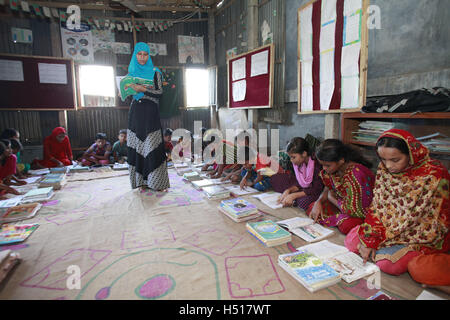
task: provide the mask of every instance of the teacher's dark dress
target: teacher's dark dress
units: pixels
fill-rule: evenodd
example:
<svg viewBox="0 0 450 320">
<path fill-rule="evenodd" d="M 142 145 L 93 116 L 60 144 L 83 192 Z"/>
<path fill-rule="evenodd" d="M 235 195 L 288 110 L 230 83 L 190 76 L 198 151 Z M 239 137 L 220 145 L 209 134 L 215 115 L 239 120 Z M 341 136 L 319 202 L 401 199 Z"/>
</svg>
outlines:
<svg viewBox="0 0 450 320">
<path fill-rule="evenodd" d="M 155 88 L 145 92 L 143 97 L 137 102 L 134 98 L 129 111 L 127 137 L 128 159 L 131 187 L 134 189 L 140 187 L 147 187 L 154 190 L 163 190 L 170 187 L 166 161 L 166 155 L 164 147 L 164 143 L 159 110 L 159 99 L 162 94 L 162 81 L 161 74 L 156 72 L 154 78 Z"/>
</svg>

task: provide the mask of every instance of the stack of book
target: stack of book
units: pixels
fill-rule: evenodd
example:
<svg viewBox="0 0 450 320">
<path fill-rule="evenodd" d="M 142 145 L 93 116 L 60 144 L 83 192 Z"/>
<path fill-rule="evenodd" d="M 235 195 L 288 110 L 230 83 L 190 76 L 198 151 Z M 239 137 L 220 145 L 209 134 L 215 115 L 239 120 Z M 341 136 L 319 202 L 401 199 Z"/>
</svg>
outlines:
<svg viewBox="0 0 450 320">
<path fill-rule="evenodd" d="M 69 166 L 69 169 L 71 173 L 82 172 L 87 172 L 92 170 L 87 166 L 84 166 L 76 164 L 76 165 Z"/>
<path fill-rule="evenodd" d="M 418 140 L 431 151 L 437 152 L 450 153 L 450 138 L 447 136 L 441 133 L 438 132 L 430 135 L 417 138 L 417 140 Z"/>
<path fill-rule="evenodd" d="M 59 174 L 63 173 L 65 174 L 69 172 L 70 168 L 67 166 L 62 166 L 64 167 L 59 167 L 49 168 L 50 173 L 59 173 Z"/>
<path fill-rule="evenodd" d="M 299 237 L 308 242 L 314 242 L 319 241 L 333 234 L 334 232 L 333 230 L 326 228 L 319 224 L 314 222 L 314 220 L 307 218 L 296 217 L 294 218 L 288 219 L 276 222 L 279 225 L 287 229 L 292 233 Z"/>
<path fill-rule="evenodd" d="M 27 204 L 23 204 L 7 208 L 0 208 L 0 224 L 14 222 L 22 220 L 29 219 L 35 216 L 35 215 L 39 210 L 42 206 L 40 203 L 31 203 Z"/>
<path fill-rule="evenodd" d="M 183 174 L 183 179 L 184 179 L 191 182 L 196 181 L 198 181 L 203 180 L 198 172 L 188 172 Z"/>
<path fill-rule="evenodd" d="M 265 220 L 267 221 L 251 222 L 246 223 L 246 227 L 248 232 L 267 247 L 271 247 L 280 245 L 292 241 L 291 234 L 287 231 L 278 226 L 277 224 L 270 220 Z"/>
<path fill-rule="evenodd" d="M 20 255 L 17 253 L 10 250 L 2 250 L 4 251 L 0 251 L 0 284 L 4 280 L 14 267 L 20 260 Z"/>
<path fill-rule="evenodd" d="M 50 170 L 47 168 L 44 169 L 30 170 L 27 172 L 31 175 L 45 175 L 50 173 Z"/>
<path fill-rule="evenodd" d="M 129 166 L 126 162 L 122 164 L 117 162 L 115 163 L 114 164 L 112 168 L 114 169 L 112 170 L 128 170 Z"/>
<path fill-rule="evenodd" d="M 230 197 L 230 191 L 223 187 L 218 185 L 212 185 L 214 186 L 210 186 L 204 187 L 202 188 L 205 194 L 208 198 L 208 199 L 213 200 L 218 199 L 222 199 Z"/>
<path fill-rule="evenodd" d="M 212 180 L 208 179 L 201 179 L 203 180 L 193 181 L 192 180 L 192 185 L 193 185 L 195 189 L 200 190 L 205 187 L 209 186 L 213 186 L 214 184 L 214 182 Z"/>
<path fill-rule="evenodd" d="M 278 257 L 278 264 L 295 279 L 303 285 L 307 289 L 312 292 L 331 286 L 339 282 L 341 278 L 341 275 L 315 255 L 304 250 L 283 254 Z"/>
<path fill-rule="evenodd" d="M 54 194 L 53 187 L 48 187 L 46 188 L 40 188 L 31 190 L 26 193 L 23 198 L 21 202 L 24 203 L 37 202 L 49 200 Z"/>
<path fill-rule="evenodd" d="M 28 238 L 37 228 L 40 224 L 30 224 L 18 225 L 4 224 L 0 226 L 0 245 L 9 245 L 17 243 L 22 242 Z"/>
<path fill-rule="evenodd" d="M 394 128 L 395 124 L 390 122 L 374 121 L 364 121 L 359 124 L 358 131 L 353 132 L 353 139 L 358 141 L 370 143 L 376 143 L 376 142 L 380 135 L 386 131 Z"/>
<path fill-rule="evenodd" d="M 39 188 L 53 187 L 54 190 L 58 190 L 62 188 L 66 183 L 66 174 L 60 173 L 52 173 L 48 174 L 44 177 L 39 184 Z"/>
<path fill-rule="evenodd" d="M 219 208 L 218 206 L 219 211 L 223 213 L 230 218 L 236 222 L 240 222 L 245 221 L 256 218 L 261 215 L 259 211 L 255 205 L 241 198 L 236 198 L 232 199 L 226 200 L 221 201 Z"/>
</svg>

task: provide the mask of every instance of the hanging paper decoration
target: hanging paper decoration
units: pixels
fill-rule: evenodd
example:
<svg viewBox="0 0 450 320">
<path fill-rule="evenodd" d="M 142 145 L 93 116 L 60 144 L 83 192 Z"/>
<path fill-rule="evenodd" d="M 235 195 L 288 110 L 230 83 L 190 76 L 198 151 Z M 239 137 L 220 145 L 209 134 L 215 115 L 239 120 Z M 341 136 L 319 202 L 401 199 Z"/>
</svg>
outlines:
<svg viewBox="0 0 450 320">
<path fill-rule="evenodd" d="M 65 11 L 60 11 L 59 13 L 60 21 L 62 22 L 66 22 L 67 18 L 67 15 Z"/>
<path fill-rule="evenodd" d="M 31 4 L 31 5 L 36 16 L 42 16 L 42 12 L 40 6 L 36 4 Z"/>
<path fill-rule="evenodd" d="M 52 16 L 55 18 L 59 18 L 59 13 L 57 9 L 55 8 L 51 8 Z"/>
<path fill-rule="evenodd" d="M 18 6 L 19 0 L 10 0 L 10 8 L 13 10 L 18 10 Z"/>
<path fill-rule="evenodd" d="M 21 5 L 22 10 L 25 12 L 30 12 L 30 10 L 29 5 L 27 1 L 21 1 L 20 5 Z"/>
<path fill-rule="evenodd" d="M 44 7 L 42 8 L 44 15 L 45 16 L 49 18 L 51 18 L 51 16 L 52 16 L 49 8 L 48 7 Z"/>
</svg>

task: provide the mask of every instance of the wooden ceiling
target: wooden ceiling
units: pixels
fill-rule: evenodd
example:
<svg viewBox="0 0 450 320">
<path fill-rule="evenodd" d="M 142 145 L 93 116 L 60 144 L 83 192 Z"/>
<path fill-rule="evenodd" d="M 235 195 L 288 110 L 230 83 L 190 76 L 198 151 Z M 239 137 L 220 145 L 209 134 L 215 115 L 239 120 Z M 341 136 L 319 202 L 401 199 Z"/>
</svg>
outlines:
<svg viewBox="0 0 450 320">
<path fill-rule="evenodd" d="M 32 0 L 28 3 L 35 3 L 42 6 L 55 7 L 59 7 L 63 8 L 75 3 L 77 5 L 82 9 L 117 10 L 121 9 L 118 3 L 125 1 L 133 3 L 138 8 L 140 12 L 151 11 L 170 11 L 185 12 L 200 11 L 205 12 L 209 10 L 215 10 L 218 4 L 222 0 L 96 0 L 50 0 L 34 1 Z"/>
</svg>

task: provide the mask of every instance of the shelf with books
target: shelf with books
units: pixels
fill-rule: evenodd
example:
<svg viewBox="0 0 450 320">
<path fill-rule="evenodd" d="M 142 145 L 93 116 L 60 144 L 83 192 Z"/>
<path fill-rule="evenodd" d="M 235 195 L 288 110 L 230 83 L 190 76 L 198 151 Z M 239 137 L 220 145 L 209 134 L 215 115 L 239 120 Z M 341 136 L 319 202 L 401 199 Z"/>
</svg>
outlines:
<svg viewBox="0 0 450 320">
<path fill-rule="evenodd" d="M 381 132 L 390 125 L 396 128 L 406 130 L 412 133 L 416 138 L 439 133 L 450 138 L 450 112 L 412 113 L 368 113 L 354 112 L 352 113 L 345 113 L 341 115 L 341 139 L 344 143 L 356 145 L 362 149 L 371 160 L 376 159 L 375 148 L 376 135 Z M 429 149 L 432 157 L 438 159 L 450 170 L 450 152 Z"/>
</svg>

